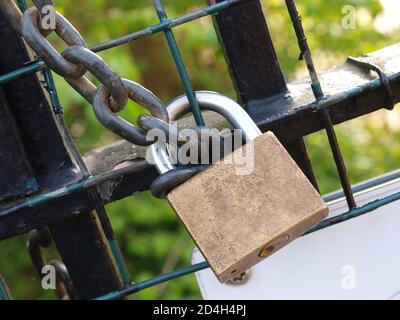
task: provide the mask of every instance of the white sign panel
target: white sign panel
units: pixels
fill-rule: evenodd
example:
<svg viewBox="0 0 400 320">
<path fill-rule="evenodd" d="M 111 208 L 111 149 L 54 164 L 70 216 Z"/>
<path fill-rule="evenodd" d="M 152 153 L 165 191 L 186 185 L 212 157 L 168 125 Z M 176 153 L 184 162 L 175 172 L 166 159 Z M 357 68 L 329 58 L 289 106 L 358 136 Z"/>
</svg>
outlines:
<svg viewBox="0 0 400 320">
<path fill-rule="evenodd" d="M 385 206 L 364 215 L 300 238 L 257 265 L 250 270 L 249 275 L 242 284 L 220 284 L 210 269 L 195 273 L 204 299 L 231 299 L 235 300 L 254 299 L 400 299 L 400 201 Z M 359 206 L 376 199 L 390 195 L 400 191 L 400 181 L 396 180 L 362 192 L 356 195 L 356 201 Z M 344 199 L 340 199 L 330 204 L 330 217 L 346 212 L 347 206 Z M 199 251 L 195 248 L 192 260 L 194 264 L 204 260 Z"/>
</svg>

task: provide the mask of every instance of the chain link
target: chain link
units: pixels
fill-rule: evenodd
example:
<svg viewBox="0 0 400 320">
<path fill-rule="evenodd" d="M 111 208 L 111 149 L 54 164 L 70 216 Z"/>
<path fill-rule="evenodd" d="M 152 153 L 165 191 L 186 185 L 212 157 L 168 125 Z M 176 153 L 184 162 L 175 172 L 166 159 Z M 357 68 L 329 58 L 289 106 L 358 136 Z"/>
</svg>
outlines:
<svg viewBox="0 0 400 320">
<path fill-rule="evenodd" d="M 93 105 L 96 116 L 103 125 L 120 136 L 137 145 L 149 145 L 153 141 L 147 141 L 145 131 L 134 126 L 123 119 L 113 114 L 122 110 L 127 103 L 128 98 L 136 102 L 151 112 L 152 115 L 168 123 L 168 114 L 162 102 L 152 93 L 136 83 L 122 78 L 99 56 L 87 48 L 85 41 L 80 34 L 68 20 L 59 13 L 55 13 L 56 25 L 55 32 L 69 47 L 60 53 L 54 48 L 46 38 L 50 30 L 43 30 L 40 22 L 42 18 L 41 9 L 47 5 L 53 5 L 53 0 L 34 0 L 35 6 L 22 13 L 13 0 L 0 0 L 0 9 L 16 32 L 22 36 L 38 57 L 44 61 L 49 68 L 61 76 L 79 93 L 89 102 Z M 95 86 L 85 75 L 89 71 L 100 83 L 99 88 Z"/>
<path fill-rule="evenodd" d="M 81 65 L 77 65 L 68 61 L 61 55 L 55 49 L 46 39 L 41 32 L 39 27 L 40 15 L 38 8 L 29 8 L 24 14 L 21 20 L 21 28 L 23 36 L 26 41 L 36 54 L 56 73 L 64 77 L 77 79 L 83 76 L 86 72 L 85 68 Z M 56 16 L 56 32 L 58 36 L 70 46 L 78 46 L 87 47 L 82 37 L 76 30 L 67 20 L 57 13 Z"/>
<path fill-rule="evenodd" d="M 47 5 L 53 5 L 53 0 L 34 0 L 35 7 L 29 8 L 23 15 L 13 0 L 0 0 L 0 8 L 3 12 L 14 29 L 21 35 L 36 54 L 45 62 L 48 67 L 61 76 L 83 97 L 92 105 L 96 117 L 106 128 L 132 143 L 137 145 L 148 146 L 155 142 L 146 138 L 146 132 L 152 129 L 157 128 L 169 133 L 174 131 L 179 137 L 180 131 L 169 124 L 168 113 L 164 105 L 154 94 L 135 82 L 122 78 L 99 56 L 88 48 L 81 35 L 67 19 L 55 11 L 56 24 L 55 33 L 69 46 L 61 54 L 54 48 L 46 38 L 50 31 L 41 29 L 42 8 Z M 162 198 L 168 191 L 202 170 L 204 166 L 193 167 L 186 168 L 177 168 L 165 176 L 156 180 L 152 187 L 153 194 Z M 115 114 L 123 109 L 129 99 L 142 106 L 150 112 L 153 117 L 138 120 L 139 128 Z M 85 75 L 89 71 L 101 84 L 97 88 Z M 157 121 L 144 121 L 152 118 Z M 199 141 L 199 147 L 203 144 Z"/>
<path fill-rule="evenodd" d="M 105 127 L 127 140 L 135 144 L 146 145 L 151 145 L 154 141 L 147 141 L 145 132 L 142 130 L 137 128 L 130 123 L 120 117 L 116 116 L 112 111 L 109 104 L 109 98 L 110 94 L 105 85 L 100 85 L 95 94 L 93 101 L 93 107 L 97 118 Z M 124 85 L 128 92 L 129 99 L 142 105 L 154 116 L 168 123 L 168 114 L 166 109 L 160 100 L 155 95 L 138 84 L 132 81 L 126 79 L 122 79 Z"/>
<path fill-rule="evenodd" d="M 62 52 L 62 55 L 65 59 L 74 64 L 83 66 L 106 87 L 111 95 L 110 103 L 110 107 L 113 112 L 117 112 L 121 111 L 128 101 L 128 93 L 121 78 L 112 70 L 102 58 L 88 49 L 82 46 L 71 46 Z"/>
</svg>

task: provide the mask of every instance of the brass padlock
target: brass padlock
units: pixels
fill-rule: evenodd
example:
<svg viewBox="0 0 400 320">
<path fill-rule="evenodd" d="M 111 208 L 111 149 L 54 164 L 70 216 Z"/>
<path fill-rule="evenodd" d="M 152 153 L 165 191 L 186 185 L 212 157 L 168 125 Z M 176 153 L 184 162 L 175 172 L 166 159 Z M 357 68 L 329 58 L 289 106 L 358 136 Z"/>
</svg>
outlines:
<svg viewBox="0 0 400 320">
<path fill-rule="evenodd" d="M 242 129 L 244 139 L 247 143 L 186 182 L 174 189 L 167 195 L 167 199 L 186 228 L 219 280 L 225 282 L 238 275 L 299 237 L 327 216 L 329 208 L 272 132 L 262 134 L 248 114 L 235 101 L 213 92 L 197 92 L 196 96 L 202 109 L 211 110 L 223 115 L 235 128 Z M 238 175 L 234 157 L 240 152 L 246 152 L 251 143 L 254 151 L 254 160 L 252 173 L 248 175 Z M 161 148 L 155 144 L 150 147 L 154 163 L 161 174 L 173 169 L 167 148 Z M 185 96 L 173 101 L 167 108 L 171 121 L 176 120 L 190 111 L 189 102 Z"/>
</svg>

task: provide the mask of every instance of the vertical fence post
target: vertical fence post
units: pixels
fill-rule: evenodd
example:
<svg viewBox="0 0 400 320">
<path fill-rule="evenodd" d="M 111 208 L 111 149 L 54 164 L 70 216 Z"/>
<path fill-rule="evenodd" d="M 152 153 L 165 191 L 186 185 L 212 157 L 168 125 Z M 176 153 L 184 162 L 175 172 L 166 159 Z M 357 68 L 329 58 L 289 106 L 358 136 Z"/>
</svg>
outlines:
<svg viewBox="0 0 400 320">
<path fill-rule="evenodd" d="M 13 118 L 14 131 L 20 135 L 19 143 L 21 148 L 17 150 L 24 149 L 24 154 L 31 167 L 40 190 L 52 190 L 83 178 L 83 173 L 78 170 L 76 164 L 80 159 L 72 159 L 71 154 L 70 138 L 66 129 L 62 133 L 59 129 L 63 124 L 58 121 L 43 90 L 38 78 L 35 74 L 29 74 L 8 83 L 1 88 L 3 92 L 1 105 L 9 104 L 9 116 Z M 81 211 L 79 206 L 70 209 L 77 214 L 72 218 L 63 220 L 49 226 L 53 236 L 55 244 L 58 249 L 72 280 L 75 289 L 80 299 L 90 299 L 113 290 L 121 289 L 123 285 L 102 229 L 99 223 L 97 214 L 93 212 L 86 213 Z M 8 43 L 0 52 L 0 73 L 4 74 L 17 69 L 29 62 L 30 57 L 21 39 L 11 27 L 5 17 L 0 13 L 0 43 Z M 13 151 L 8 144 L 0 144 L 0 153 L 8 154 Z M 15 170 L 11 172 L 15 177 L 26 173 L 14 166 Z M 2 163 L 3 168 L 5 172 L 10 170 L 6 163 Z M 5 119 L 0 111 L 0 124 Z M 22 157 L 18 154 L 14 154 L 16 160 Z M 22 190 L 19 196 L 24 195 L 26 190 Z M 34 219 L 41 220 L 40 214 Z M 0 141 L 3 136 L 0 132 Z"/>
<path fill-rule="evenodd" d="M 215 15 L 214 24 L 226 58 L 234 85 L 241 103 L 251 116 L 261 111 L 265 113 L 265 108 L 270 108 L 279 111 L 279 107 L 291 102 L 286 84 L 260 3 L 258 0 L 253 0 Z M 278 136 L 281 142 L 314 186 L 318 188 L 303 138 L 301 137 L 293 141 L 287 141 L 284 136 Z M 210 0 L 210 4 L 220 2 L 222 0 Z"/>
</svg>

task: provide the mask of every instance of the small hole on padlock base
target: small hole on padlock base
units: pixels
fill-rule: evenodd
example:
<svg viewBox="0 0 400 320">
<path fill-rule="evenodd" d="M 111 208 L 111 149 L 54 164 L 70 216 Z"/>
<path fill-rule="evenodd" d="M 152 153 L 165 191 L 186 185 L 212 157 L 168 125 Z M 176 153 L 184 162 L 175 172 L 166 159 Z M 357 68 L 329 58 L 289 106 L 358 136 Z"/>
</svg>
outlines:
<svg viewBox="0 0 400 320">
<path fill-rule="evenodd" d="M 287 244 L 290 238 L 291 237 L 287 234 L 280 236 L 261 249 L 258 255 L 260 258 L 264 258 L 269 256 L 270 255 L 275 251 Z"/>
<path fill-rule="evenodd" d="M 268 256 L 276 249 L 275 246 L 269 246 L 265 248 L 260 251 L 259 256 L 260 258 L 264 258 Z"/>
</svg>

